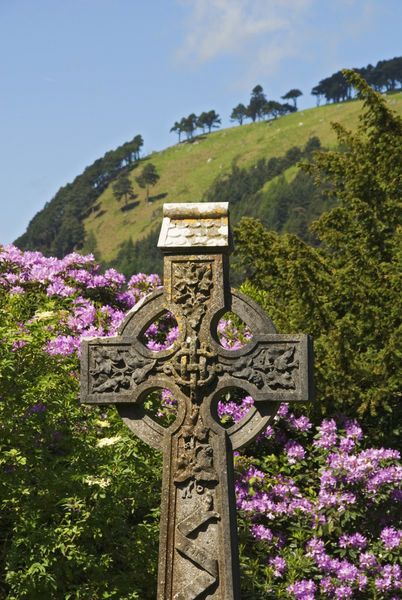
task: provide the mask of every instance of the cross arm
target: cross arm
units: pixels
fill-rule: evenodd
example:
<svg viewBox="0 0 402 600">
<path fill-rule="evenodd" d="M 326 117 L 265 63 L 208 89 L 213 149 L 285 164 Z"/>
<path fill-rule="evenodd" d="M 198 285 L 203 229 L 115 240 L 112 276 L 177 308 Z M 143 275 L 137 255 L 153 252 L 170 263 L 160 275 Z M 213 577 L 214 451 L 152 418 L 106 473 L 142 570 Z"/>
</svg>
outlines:
<svg viewBox="0 0 402 600">
<path fill-rule="evenodd" d="M 311 402 L 314 398 L 313 378 L 312 374 L 313 364 L 312 338 L 305 334 L 260 334 L 255 337 L 253 341 L 240 350 L 234 351 L 219 349 L 219 361 L 223 374 L 220 378 L 216 391 L 221 392 L 226 389 L 235 388 L 242 388 L 252 396 L 255 402 L 271 401 L 280 402 Z"/>
<path fill-rule="evenodd" d="M 152 373 L 156 364 L 156 358 L 141 353 L 130 338 L 116 337 L 114 338 L 90 338 L 83 341 L 81 347 L 81 402 L 100 405 L 139 402 L 143 391 L 151 391 L 153 387 L 160 387 L 152 384 Z"/>
</svg>

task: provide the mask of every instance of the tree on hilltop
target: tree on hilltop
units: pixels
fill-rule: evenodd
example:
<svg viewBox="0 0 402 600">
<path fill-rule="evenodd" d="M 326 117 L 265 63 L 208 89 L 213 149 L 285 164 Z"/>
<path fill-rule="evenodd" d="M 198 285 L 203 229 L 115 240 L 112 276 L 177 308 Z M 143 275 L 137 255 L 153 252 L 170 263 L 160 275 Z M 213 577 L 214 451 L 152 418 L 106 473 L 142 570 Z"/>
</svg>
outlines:
<svg viewBox="0 0 402 600">
<path fill-rule="evenodd" d="M 285 95 L 281 97 L 284 100 L 292 100 L 295 108 L 297 109 L 297 98 L 304 94 L 298 89 L 290 89 Z"/>
<path fill-rule="evenodd" d="M 221 122 L 221 117 L 213 110 L 209 110 L 211 111 L 201 113 L 197 120 L 197 127 L 200 127 L 204 131 L 205 127 L 209 128 L 208 129 L 208 133 L 212 132 L 211 131 L 212 127 L 218 128 Z"/>
<path fill-rule="evenodd" d="M 180 123 L 182 127 L 183 132 L 185 133 L 188 140 L 193 138 L 194 131 L 197 129 L 197 121 L 198 121 L 197 117 L 195 113 L 191 113 L 188 117 L 184 117 L 181 121 Z"/>
<path fill-rule="evenodd" d="M 157 171 L 155 166 L 151 163 L 147 163 L 144 167 L 140 175 L 136 177 L 136 181 L 141 188 L 146 189 L 146 198 L 147 204 L 149 201 L 149 188 L 157 183 L 160 177 Z"/>
<path fill-rule="evenodd" d="M 265 103 L 262 108 L 262 115 L 266 116 L 268 118 L 270 117 L 274 119 L 281 115 L 282 105 L 282 104 L 276 101 L 272 100 L 266 102 Z"/>
<path fill-rule="evenodd" d="M 230 116 L 230 120 L 238 122 L 240 126 L 241 125 L 243 124 L 244 119 L 248 117 L 248 111 L 245 105 L 241 103 L 240 103 L 235 107 L 234 107 Z"/>
<path fill-rule="evenodd" d="M 250 103 L 247 108 L 248 112 L 248 116 L 252 119 L 253 123 L 257 120 L 262 118 L 263 114 L 263 107 L 267 101 L 261 85 L 256 85 L 253 89 L 251 93 Z"/>
<path fill-rule="evenodd" d="M 176 121 L 170 130 L 170 132 L 173 132 L 178 134 L 178 141 L 180 144 L 181 140 L 181 135 L 183 132 L 182 126 L 181 122 Z"/>
</svg>

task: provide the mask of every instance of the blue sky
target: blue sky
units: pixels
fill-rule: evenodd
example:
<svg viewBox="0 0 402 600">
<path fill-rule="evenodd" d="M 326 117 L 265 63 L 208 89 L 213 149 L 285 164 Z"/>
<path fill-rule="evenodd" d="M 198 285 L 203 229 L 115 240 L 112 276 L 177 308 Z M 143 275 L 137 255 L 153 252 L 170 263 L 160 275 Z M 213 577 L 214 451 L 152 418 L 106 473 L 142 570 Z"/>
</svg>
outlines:
<svg viewBox="0 0 402 600">
<path fill-rule="evenodd" d="M 247 103 L 251 88 L 260 83 L 269 98 L 278 99 L 292 87 L 300 88 L 304 93 L 299 106 L 306 107 L 315 105 L 309 91 L 319 80 L 344 67 L 362 66 L 401 54 L 402 2 L 397 0 L 0 0 L 0 243 L 9 243 L 24 232 L 29 221 L 58 190 L 98 157 L 139 133 L 144 137 L 146 153 L 174 144 L 177 138 L 168 132 L 174 121 L 192 112 L 214 109 L 222 116 L 223 125 L 228 127 L 230 110 L 239 102 Z"/>
</svg>

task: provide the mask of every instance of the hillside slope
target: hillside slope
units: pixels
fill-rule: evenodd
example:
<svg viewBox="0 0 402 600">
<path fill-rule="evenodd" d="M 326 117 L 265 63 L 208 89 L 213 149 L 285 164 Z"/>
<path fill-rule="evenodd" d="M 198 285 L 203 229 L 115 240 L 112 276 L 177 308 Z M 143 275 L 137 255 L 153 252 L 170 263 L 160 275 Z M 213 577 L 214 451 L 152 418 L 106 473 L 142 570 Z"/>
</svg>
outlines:
<svg viewBox="0 0 402 600">
<path fill-rule="evenodd" d="M 336 121 L 351 129 L 355 128 L 361 107 L 360 100 L 314 108 L 295 113 L 270 122 L 261 122 L 220 130 L 205 136 L 199 136 L 192 141 L 175 145 L 160 152 L 156 152 L 142 160 L 129 174 L 136 196 L 130 203 L 127 211 L 114 197 L 111 184 L 104 190 L 90 214 L 84 221 L 86 235 L 96 241 L 99 256 L 105 261 L 113 261 L 121 243 L 130 238 L 136 241 L 145 237 L 160 224 L 162 206 L 164 202 L 200 201 L 216 178 L 229 172 L 234 163 L 240 166 L 250 166 L 260 159 L 283 155 L 293 146 L 303 147 L 311 136 L 317 136 L 325 147 L 334 146 L 336 138 L 330 123 Z M 150 202 L 146 203 L 145 192 L 136 183 L 135 179 L 146 162 L 152 162 L 160 175 L 160 180 L 151 190 Z M 390 107 L 402 114 L 402 92 L 389 97 Z"/>
</svg>

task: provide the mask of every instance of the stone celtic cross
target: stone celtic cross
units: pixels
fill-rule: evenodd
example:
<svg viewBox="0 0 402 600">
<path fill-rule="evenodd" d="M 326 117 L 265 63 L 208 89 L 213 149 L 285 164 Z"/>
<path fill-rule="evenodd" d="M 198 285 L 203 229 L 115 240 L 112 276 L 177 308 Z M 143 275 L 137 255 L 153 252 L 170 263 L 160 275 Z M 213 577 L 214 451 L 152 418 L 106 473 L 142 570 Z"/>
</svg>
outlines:
<svg viewBox="0 0 402 600">
<path fill-rule="evenodd" d="M 126 316 L 115 338 L 90 338 L 82 342 L 81 401 L 99 405 L 115 404 L 125 423 L 140 438 L 163 453 L 163 472 L 157 600 L 239 600 L 240 594 L 233 469 L 233 451 L 246 445 L 266 427 L 281 402 L 304 402 L 312 399 L 312 357 L 310 337 L 304 334 L 286 335 L 277 334 L 272 322 L 254 302 L 229 287 L 228 264 L 230 241 L 227 203 L 199 203 L 195 204 L 165 204 L 163 222 L 158 245 L 164 253 L 164 290 L 155 292 L 136 305 Z M 144 331 L 167 310 L 174 315 L 178 323 L 179 337 L 171 349 L 155 352 L 144 346 Z M 253 339 L 239 350 L 232 351 L 221 347 L 217 334 L 218 321 L 227 310 L 235 313 L 251 328 Z M 238 388 L 254 398 L 254 406 L 240 422 L 226 429 L 218 422 L 217 402 L 224 394 Z M 169 389 L 177 401 L 177 415 L 173 424 L 163 429 L 144 408 L 143 401 L 152 390 Z"/>
</svg>

